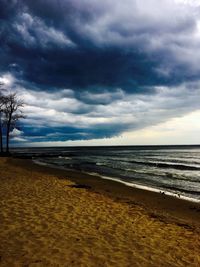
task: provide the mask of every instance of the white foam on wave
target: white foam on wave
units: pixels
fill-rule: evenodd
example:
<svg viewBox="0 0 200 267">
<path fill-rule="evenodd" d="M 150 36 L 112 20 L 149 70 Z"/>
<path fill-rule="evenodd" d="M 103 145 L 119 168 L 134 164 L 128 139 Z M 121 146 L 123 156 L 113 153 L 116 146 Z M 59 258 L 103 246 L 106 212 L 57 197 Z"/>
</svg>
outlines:
<svg viewBox="0 0 200 267">
<path fill-rule="evenodd" d="M 96 165 L 99 166 L 104 166 L 105 164 L 106 163 L 97 162 Z"/>
<path fill-rule="evenodd" d="M 60 159 L 64 159 L 69 160 L 71 159 L 71 157 L 61 156 L 57 157 Z"/>
<path fill-rule="evenodd" d="M 48 166 L 51 165 L 44 162 L 34 159 L 31 160 L 36 164 L 43 166 Z"/>
<path fill-rule="evenodd" d="M 148 186 L 136 184 L 135 183 L 127 182 L 124 181 L 119 179 L 120 178 L 115 178 L 101 175 L 97 173 L 91 172 L 83 172 L 88 174 L 97 176 L 103 179 L 110 180 L 121 183 L 127 186 L 144 190 L 153 192 L 160 193 L 170 196 L 180 199 L 181 199 L 192 202 L 199 203 L 200 203 L 200 200 L 192 198 L 178 194 L 167 191 L 163 191 L 163 190 Z"/>
</svg>

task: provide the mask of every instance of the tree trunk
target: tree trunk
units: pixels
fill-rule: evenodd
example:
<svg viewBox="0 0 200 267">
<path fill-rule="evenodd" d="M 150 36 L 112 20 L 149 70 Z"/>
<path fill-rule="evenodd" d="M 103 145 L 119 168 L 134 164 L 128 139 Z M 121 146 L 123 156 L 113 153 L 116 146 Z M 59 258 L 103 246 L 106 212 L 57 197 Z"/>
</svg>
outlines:
<svg viewBox="0 0 200 267">
<path fill-rule="evenodd" d="M 9 153 L 9 133 L 10 135 L 9 129 L 7 129 L 6 140 L 6 153 Z"/>
<path fill-rule="evenodd" d="M 2 133 L 2 128 L 0 124 L 0 153 L 3 154 L 3 146 Z"/>
<path fill-rule="evenodd" d="M 3 140 L 2 135 L 2 127 L 0 124 L 0 153 L 3 153 L 3 141 L 2 138 Z"/>
<path fill-rule="evenodd" d="M 0 152 L 3 153 L 3 139 L 2 126 L 1 113 L 0 114 Z"/>
<path fill-rule="evenodd" d="M 9 154 L 9 143 L 10 139 L 9 141 L 10 137 L 10 129 L 11 119 L 9 119 L 8 123 L 7 121 L 7 125 L 6 140 L 6 153 Z"/>
</svg>

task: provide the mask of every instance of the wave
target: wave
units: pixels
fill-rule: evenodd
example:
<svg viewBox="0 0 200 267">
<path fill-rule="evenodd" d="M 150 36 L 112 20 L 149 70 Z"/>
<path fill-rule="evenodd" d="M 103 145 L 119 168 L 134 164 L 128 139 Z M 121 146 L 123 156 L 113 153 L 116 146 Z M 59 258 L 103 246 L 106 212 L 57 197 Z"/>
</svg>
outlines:
<svg viewBox="0 0 200 267">
<path fill-rule="evenodd" d="M 200 170 L 200 167 L 192 166 L 191 165 L 179 164 L 166 163 L 158 162 L 152 162 L 136 161 L 132 161 L 130 162 L 135 164 L 142 165 L 143 165 L 155 167 L 166 168 L 170 168 L 182 170 L 189 170 L 193 171 L 192 170 L 196 171 Z"/>
<path fill-rule="evenodd" d="M 200 183 L 200 176 L 199 179 L 194 178 L 196 177 L 184 176 L 183 174 L 179 174 L 166 172 L 157 172 L 145 169 L 141 169 L 139 170 L 127 168 L 128 169 L 123 169 L 126 171 L 132 172 L 136 174 L 142 175 L 142 174 L 150 176 L 163 177 L 169 178 L 177 180 L 189 182 Z"/>
<path fill-rule="evenodd" d="M 200 196 L 200 191 L 196 191 L 188 189 L 180 188 L 181 187 L 169 186 L 163 186 L 164 188 L 178 192 L 185 193 L 193 195 Z"/>
<path fill-rule="evenodd" d="M 200 159 L 198 158 L 199 159 L 194 159 L 194 157 L 191 157 L 190 159 L 183 157 L 182 158 L 168 157 L 154 156 L 156 157 L 151 156 L 153 157 L 147 157 L 149 158 L 143 157 L 144 158 L 149 161 L 156 162 L 154 161 L 163 163 L 182 164 L 192 164 L 199 165 L 200 163 Z"/>
<path fill-rule="evenodd" d="M 184 195 L 179 194 L 179 189 L 173 190 L 176 191 L 175 193 L 167 190 L 168 188 L 169 190 L 171 189 L 166 187 L 166 190 L 162 188 L 158 188 L 151 186 L 134 183 L 121 180 L 121 179 L 115 177 L 111 177 L 103 175 L 98 174 L 100 173 L 90 172 L 83 172 L 88 174 L 97 176 L 103 179 L 110 180 L 121 183 L 127 186 L 136 188 L 148 191 L 159 193 L 163 193 L 166 195 L 172 196 L 178 198 L 183 199 L 187 201 L 193 202 L 200 203 L 200 200 L 196 198 L 192 197 L 191 197 Z M 194 191 L 190 191 L 191 193 Z"/>
<path fill-rule="evenodd" d="M 177 162 L 168 162 L 156 161 L 158 162 L 152 161 L 148 161 L 148 159 L 144 161 L 138 160 L 122 160 L 124 159 L 116 160 L 115 158 L 111 158 L 106 162 L 97 162 L 96 165 L 103 166 L 107 166 L 113 168 L 120 168 L 115 166 L 110 166 L 109 161 L 111 161 L 116 162 L 130 164 L 145 165 L 143 166 L 162 168 L 169 168 L 181 170 L 196 171 L 200 170 L 200 166 L 196 166 Z"/>
</svg>

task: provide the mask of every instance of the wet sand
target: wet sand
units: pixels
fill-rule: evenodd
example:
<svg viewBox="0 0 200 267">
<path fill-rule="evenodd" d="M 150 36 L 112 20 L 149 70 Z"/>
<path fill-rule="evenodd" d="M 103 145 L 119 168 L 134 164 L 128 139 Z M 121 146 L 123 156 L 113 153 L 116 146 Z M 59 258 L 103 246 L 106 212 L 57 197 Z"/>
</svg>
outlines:
<svg viewBox="0 0 200 267">
<path fill-rule="evenodd" d="M 0 230 L 0 266 L 110 266 L 200 266 L 200 205 L 177 199 L 159 194 L 138 189 L 130 188 L 117 182 L 105 180 L 73 171 L 68 172 L 37 166 L 28 160 L 0 158 Z"/>
</svg>

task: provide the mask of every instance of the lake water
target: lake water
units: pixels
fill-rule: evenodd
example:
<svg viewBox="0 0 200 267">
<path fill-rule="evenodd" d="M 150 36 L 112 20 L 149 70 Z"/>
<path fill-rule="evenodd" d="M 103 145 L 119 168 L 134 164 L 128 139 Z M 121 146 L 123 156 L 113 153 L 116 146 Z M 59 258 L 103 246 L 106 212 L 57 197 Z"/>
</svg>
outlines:
<svg viewBox="0 0 200 267">
<path fill-rule="evenodd" d="M 15 153 L 28 156 L 32 156 L 37 163 L 53 166 L 57 168 L 74 169 L 78 170 L 82 172 L 97 174 L 100 178 L 116 180 L 129 186 L 134 186 L 149 189 L 147 190 L 159 191 L 174 195 L 178 197 L 188 198 L 195 201 L 200 201 L 200 146 L 124 146 L 122 147 L 73 147 L 53 148 L 26 148 L 14 150 Z"/>
</svg>

